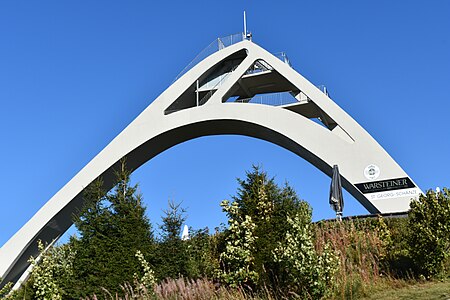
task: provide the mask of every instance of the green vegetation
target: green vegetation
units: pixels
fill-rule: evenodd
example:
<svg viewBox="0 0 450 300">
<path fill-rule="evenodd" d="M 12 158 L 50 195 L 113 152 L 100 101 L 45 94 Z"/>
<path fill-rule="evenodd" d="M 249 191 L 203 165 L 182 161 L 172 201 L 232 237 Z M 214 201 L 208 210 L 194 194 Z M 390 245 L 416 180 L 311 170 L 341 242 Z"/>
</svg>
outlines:
<svg viewBox="0 0 450 300">
<path fill-rule="evenodd" d="M 187 250 L 187 244 L 181 240 L 181 229 L 186 219 L 185 214 L 185 209 L 181 208 L 180 204 L 169 201 L 168 205 L 168 209 L 164 211 L 164 215 L 162 218 L 162 224 L 160 227 L 162 234 L 157 250 L 158 253 L 156 263 L 160 267 L 156 268 L 157 278 L 168 278 L 189 277 L 189 254 Z"/>
<path fill-rule="evenodd" d="M 179 203 L 169 201 L 160 225 L 160 235 L 155 237 L 138 193 L 138 186 L 130 184 L 130 174 L 123 161 L 116 175 L 116 185 L 110 192 L 103 191 L 100 179 L 87 188 L 84 195 L 85 205 L 74 220 L 79 234 L 64 245 L 46 247 L 40 243 L 41 256 L 37 259 L 31 259 L 34 269 L 28 282 L 18 291 L 8 294 L 9 285 L 0 291 L 0 297 L 11 299 L 92 299 L 103 298 L 134 299 L 373 299 L 387 298 L 392 294 L 391 299 L 426 299 L 448 297 L 450 289 L 450 195 L 446 188 L 441 194 L 430 191 L 412 204 L 408 218 L 392 219 L 379 218 L 358 220 L 311 222 L 312 210 L 287 183 L 281 187 L 257 166 L 238 181 L 240 187 L 231 201 L 222 201 L 221 206 L 228 219 L 228 226 L 211 234 L 208 229 L 192 230 L 189 240 L 181 240 L 181 228 L 186 219 L 186 212 Z M 420 298 L 426 287 L 430 290 L 424 298 Z"/>
<path fill-rule="evenodd" d="M 113 190 L 106 194 L 102 189 L 102 182 L 98 179 L 86 190 L 85 197 L 86 204 L 75 220 L 75 225 L 79 232 L 79 238 L 73 237 L 69 243 L 76 253 L 74 260 L 73 276 L 68 293 L 71 297 L 78 298 L 101 293 L 103 288 L 114 294 L 122 292 L 120 285 L 126 282 L 133 282 L 135 272 L 140 273 L 140 263 L 135 255 L 138 250 L 152 263 L 153 259 L 152 254 L 155 248 L 155 242 L 149 221 L 145 215 L 145 208 L 142 204 L 141 195 L 137 194 L 137 185 L 131 186 L 130 181 L 130 172 L 126 170 L 125 163 L 121 163 L 121 169 L 116 172 L 116 184 Z"/>
<path fill-rule="evenodd" d="M 424 196 L 421 196 L 418 201 L 411 202 L 411 211 L 409 215 L 409 224 L 410 232 L 408 241 L 410 246 L 411 256 L 419 273 L 427 278 L 443 274 L 449 266 L 447 263 L 450 256 L 450 197 L 448 189 L 444 189 L 443 193 L 437 193 L 430 191 Z"/>
<path fill-rule="evenodd" d="M 38 299 L 55 299 L 53 300 L 63 299 L 63 296 L 68 296 L 65 288 L 69 287 L 64 283 L 72 282 L 74 258 L 76 254 L 72 249 L 71 245 L 65 245 L 58 247 L 50 247 L 46 252 L 43 243 L 39 241 L 38 246 L 40 252 L 44 253 L 41 258 L 34 259 L 30 257 L 30 262 L 33 267 L 32 278 L 32 286 L 35 292 L 35 298 Z"/>
</svg>

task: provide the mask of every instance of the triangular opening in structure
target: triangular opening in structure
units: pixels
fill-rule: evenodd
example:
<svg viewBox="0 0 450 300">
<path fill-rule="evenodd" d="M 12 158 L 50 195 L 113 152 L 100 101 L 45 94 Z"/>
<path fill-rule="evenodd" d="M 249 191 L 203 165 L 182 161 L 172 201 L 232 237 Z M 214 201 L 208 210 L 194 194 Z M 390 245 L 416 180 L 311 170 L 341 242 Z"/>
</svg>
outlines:
<svg viewBox="0 0 450 300">
<path fill-rule="evenodd" d="M 170 106 L 165 109 L 164 113 L 168 114 L 185 109 L 202 105 L 206 103 L 220 86 L 225 82 L 228 77 L 242 62 L 247 56 L 246 50 L 242 50 L 232 54 L 209 69 L 196 80 L 194 80 L 191 84 Z"/>
<path fill-rule="evenodd" d="M 249 103 L 277 106 L 293 111 L 330 130 L 333 130 L 337 124 L 302 91 L 283 76 L 264 60 L 258 59 L 252 65 L 230 90 L 226 94 L 224 102 Z"/>
</svg>

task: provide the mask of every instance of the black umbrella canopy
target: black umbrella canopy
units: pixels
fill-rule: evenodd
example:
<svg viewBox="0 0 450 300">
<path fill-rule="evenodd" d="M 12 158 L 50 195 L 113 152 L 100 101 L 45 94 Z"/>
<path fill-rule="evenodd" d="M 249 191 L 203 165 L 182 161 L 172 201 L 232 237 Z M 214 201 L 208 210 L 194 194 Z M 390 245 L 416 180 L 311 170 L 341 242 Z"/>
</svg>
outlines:
<svg viewBox="0 0 450 300">
<path fill-rule="evenodd" d="M 341 216 L 343 211 L 344 203 L 343 199 L 342 190 L 341 178 L 339 173 L 339 169 L 337 165 L 333 165 L 332 175 L 332 179 L 330 189 L 330 196 L 329 201 L 330 205 L 333 209 L 336 212 L 337 216 Z"/>
</svg>

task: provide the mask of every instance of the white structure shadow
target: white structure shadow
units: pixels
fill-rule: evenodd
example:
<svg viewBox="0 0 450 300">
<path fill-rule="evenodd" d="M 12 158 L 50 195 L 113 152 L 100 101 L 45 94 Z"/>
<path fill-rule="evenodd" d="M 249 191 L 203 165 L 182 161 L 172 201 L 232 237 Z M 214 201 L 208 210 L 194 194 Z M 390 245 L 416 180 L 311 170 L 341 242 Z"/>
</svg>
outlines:
<svg viewBox="0 0 450 300">
<path fill-rule="evenodd" d="M 421 192 L 403 170 L 373 138 L 353 119 L 324 93 L 292 68 L 284 54 L 279 58 L 249 40 L 249 36 L 240 34 L 217 40 L 202 54 L 207 58 L 194 60 L 175 82 L 156 99 L 133 121 L 39 210 L 0 250 L 0 274 L 3 278 L 2 286 L 8 281 L 17 282 L 23 279 L 29 266 L 28 257 L 37 255 L 37 240 L 49 243 L 58 238 L 72 225 L 72 216 L 83 204 L 82 194 L 84 189 L 98 177 L 103 177 L 106 191 L 113 187 L 113 172 L 122 158 L 126 158 L 128 167 L 133 171 L 158 154 L 179 143 L 202 136 L 226 134 L 238 134 L 262 139 L 281 146 L 305 159 L 330 177 L 333 165 L 339 165 L 343 186 L 352 195 L 371 213 L 405 212 L 409 209 L 410 200 Z"/>
</svg>

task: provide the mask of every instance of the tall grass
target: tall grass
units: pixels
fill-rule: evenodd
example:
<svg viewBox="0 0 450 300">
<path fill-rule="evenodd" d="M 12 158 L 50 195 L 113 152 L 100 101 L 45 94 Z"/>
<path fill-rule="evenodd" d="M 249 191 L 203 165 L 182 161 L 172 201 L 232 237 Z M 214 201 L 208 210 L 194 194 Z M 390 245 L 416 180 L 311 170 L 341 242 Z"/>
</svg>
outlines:
<svg viewBox="0 0 450 300">
<path fill-rule="evenodd" d="M 382 219 L 375 219 L 371 220 L 349 220 L 342 222 L 322 222 L 316 223 L 315 230 L 315 245 L 317 250 L 321 251 L 326 243 L 330 243 L 333 249 L 339 253 L 340 261 L 340 269 L 334 289 L 333 298 L 340 299 L 356 299 L 366 294 L 372 289 L 377 286 L 385 286 L 396 287 L 404 285 L 404 281 L 396 279 L 387 268 L 384 262 L 387 257 L 391 242 L 390 232 L 386 225 Z"/>
<path fill-rule="evenodd" d="M 150 291 L 137 285 L 125 284 L 122 286 L 123 296 L 113 295 L 104 288 L 104 294 L 100 296 L 96 295 L 84 299 L 87 300 L 109 299 L 113 300 L 200 300 L 245 300 L 249 299 L 262 300 L 271 300 L 276 299 L 268 289 L 256 294 L 251 293 L 251 291 L 245 291 L 242 289 L 233 289 L 218 285 L 207 279 L 203 279 L 191 280 L 182 278 L 176 279 L 166 279 L 156 286 L 154 290 Z"/>
</svg>

